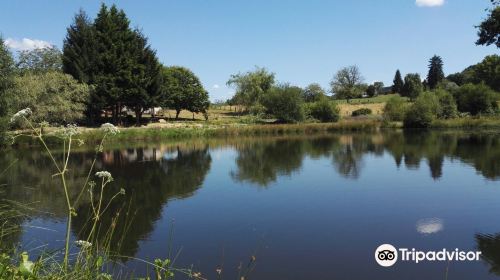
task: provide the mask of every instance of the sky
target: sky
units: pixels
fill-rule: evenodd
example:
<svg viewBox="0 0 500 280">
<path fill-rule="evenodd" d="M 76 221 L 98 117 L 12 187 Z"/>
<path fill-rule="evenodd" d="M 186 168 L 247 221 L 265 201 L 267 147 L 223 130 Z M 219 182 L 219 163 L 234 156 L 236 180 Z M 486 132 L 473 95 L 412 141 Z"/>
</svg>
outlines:
<svg viewBox="0 0 500 280">
<path fill-rule="evenodd" d="M 486 16 L 486 9 L 491 6 L 489 0 L 245 0 L 179 0 L 147 1 L 123 0 L 119 1 L 103 1 L 108 5 L 115 3 L 127 13 L 133 27 L 141 28 L 163 64 L 189 67 L 201 80 L 210 95 L 212 101 L 229 99 L 235 91 L 225 85 L 231 74 L 253 70 L 256 66 L 263 67 L 276 74 L 277 81 L 303 87 L 311 83 L 318 83 L 327 89 L 335 72 L 344 66 L 358 65 L 367 83 L 379 81 L 391 86 L 396 68 L 403 73 L 419 73 L 425 77 L 429 58 L 436 54 L 443 58 L 445 74 L 455 73 L 482 60 L 486 55 L 500 53 L 496 47 L 475 46 L 477 26 Z M 100 6 L 101 1 L 79 0 L 24 1 L 9 0 L 0 2 L 0 33 L 13 52 L 24 49 L 54 45 L 61 48 L 63 40 L 76 12 L 81 8 L 94 18 Z"/>
</svg>

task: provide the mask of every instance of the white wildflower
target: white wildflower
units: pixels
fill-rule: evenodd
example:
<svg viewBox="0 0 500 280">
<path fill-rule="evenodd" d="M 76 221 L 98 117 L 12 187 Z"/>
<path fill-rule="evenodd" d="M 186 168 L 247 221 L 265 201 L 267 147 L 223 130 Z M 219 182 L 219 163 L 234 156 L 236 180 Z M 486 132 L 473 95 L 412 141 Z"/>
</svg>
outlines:
<svg viewBox="0 0 500 280">
<path fill-rule="evenodd" d="M 11 123 L 15 122 L 20 119 L 29 117 L 32 113 L 31 109 L 30 108 L 26 108 L 22 110 L 21 110 L 14 114 L 10 120 Z"/>
<path fill-rule="evenodd" d="M 61 126 L 60 130 L 57 132 L 64 138 L 68 138 L 73 136 L 79 134 L 79 129 L 77 125 L 75 124 L 69 124 L 64 127 L 65 126 Z"/>
<path fill-rule="evenodd" d="M 101 125 L 101 130 L 108 134 L 115 135 L 120 132 L 118 128 L 112 124 L 110 123 L 106 123 Z"/>
<path fill-rule="evenodd" d="M 108 181 L 109 182 L 113 181 L 113 179 L 111 173 L 107 171 L 99 171 L 98 173 L 97 171 L 95 175 L 100 178 L 102 178 Z"/>
<path fill-rule="evenodd" d="M 83 248 L 87 248 L 92 246 L 92 243 L 89 242 L 84 240 L 79 240 L 75 241 L 75 244 L 79 247 Z"/>
<path fill-rule="evenodd" d="M 125 195 L 126 193 L 125 189 L 121 188 L 119 193 L 122 195 Z"/>
</svg>

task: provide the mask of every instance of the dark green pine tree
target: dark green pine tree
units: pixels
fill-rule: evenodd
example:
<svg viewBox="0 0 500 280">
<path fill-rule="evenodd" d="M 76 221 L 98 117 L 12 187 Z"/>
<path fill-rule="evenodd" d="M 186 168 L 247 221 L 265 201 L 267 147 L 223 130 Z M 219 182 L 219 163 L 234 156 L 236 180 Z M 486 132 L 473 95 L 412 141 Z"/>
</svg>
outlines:
<svg viewBox="0 0 500 280">
<path fill-rule="evenodd" d="M 84 11 L 80 10 L 75 16 L 72 24 L 67 29 L 67 34 L 64 40 L 63 47 L 63 54 L 62 59 L 64 72 L 73 76 L 77 80 L 83 83 L 93 83 L 93 74 L 94 60 L 97 53 L 94 30 L 92 23 Z"/>
<path fill-rule="evenodd" d="M 119 10 L 115 5 L 108 9 L 103 3 L 95 20 L 94 25 L 96 38 L 97 52 L 94 75 L 95 75 L 95 94 L 97 101 L 105 104 L 104 108 L 112 111 L 113 121 L 116 125 L 120 120 L 121 112 L 125 104 L 125 98 L 127 95 L 133 74 L 132 71 L 136 68 L 137 58 L 134 53 L 136 48 L 136 35 L 129 25 L 130 24 L 123 10 Z"/>
<path fill-rule="evenodd" d="M 63 72 L 69 74 L 80 82 L 90 84 L 95 84 L 96 57 L 98 52 L 97 47 L 94 28 L 93 24 L 84 11 L 80 10 L 75 16 L 72 24 L 67 29 L 67 34 L 63 43 L 63 52 L 62 56 Z M 97 95 L 95 91 L 91 91 L 86 113 L 89 124 L 94 124 L 105 104 L 104 100 Z"/>
<path fill-rule="evenodd" d="M 442 58 L 440 56 L 434 55 L 429 61 L 429 71 L 427 77 L 427 83 L 428 87 L 432 90 L 436 88 L 440 82 L 444 79 L 443 64 Z"/>
<path fill-rule="evenodd" d="M 396 72 L 395 76 L 393 80 L 392 92 L 401 94 L 403 89 L 404 83 L 400 72 L 399 69 Z"/>
<path fill-rule="evenodd" d="M 127 107 L 133 110 L 136 116 L 136 125 L 140 125 L 143 112 L 154 107 L 159 105 L 161 101 L 162 76 L 161 74 L 162 68 L 156 56 L 156 52 L 148 45 L 147 38 L 137 30 L 135 32 L 135 47 L 129 51 L 133 51 L 133 55 L 134 61 L 128 88 L 124 97 L 124 102 Z"/>
</svg>

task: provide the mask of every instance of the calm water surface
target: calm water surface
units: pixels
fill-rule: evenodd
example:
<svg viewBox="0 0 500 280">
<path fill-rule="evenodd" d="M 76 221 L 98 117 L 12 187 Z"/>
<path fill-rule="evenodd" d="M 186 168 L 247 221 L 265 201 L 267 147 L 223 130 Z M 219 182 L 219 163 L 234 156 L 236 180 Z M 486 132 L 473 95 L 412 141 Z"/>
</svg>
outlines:
<svg viewBox="0 0 500 280">
<path fill-rule="evenodd" d="M 500 274 L 500 132 L 465 133 L 461 132 L 429 132 L 407 133 L 394 131 L 370 134 L 334 134 L 329 136 L 202 140 L 177 143 L 133 144 L 124 148 L 107 150 L 98 159 L 95 169 L 111 171 L 115 180 L 106 190 L 108 198 L 123 187 L 127 194 L 115 200 L 105 214 L 101 239 L 119 211 L 112 247 L 116 254 L 150 260 L 178 254 L 176 264 L 180 267 L 192 265 L 210 279 L 216 279 L 216 269 L 221 267 L 225 279 L 237 279 L 239 263 L 244 269 L 252 256 L 257 258 L 250 279 L 425 279 L 452 279 L 497 279 Z M 37 210 L 30 212 L 31 217 L 21 220 L 25 232 L 10 238 L 8 246 L 19 244 L 34 253 L 62 247 L 65 227 L 65 203 L 59 182 L 51 177 L 54 172 L 46 155 L 33 148 L 4 152 L 0 159 L 0 170 L 19 159 L 0 181 L 3 186 L 2 198 L 29 204 Z M 478 262 L 398 263 L 390 268 L 379 267 L 374 260 L 374 249 L 382 243 L 424 250 L 456 249 L 482 251 L 484 258 Z M 93 157 L 92 150 L 75 152 L 71 165 L 70 185 L 82 184 Z M 86 237 L 90 198 L 87 191 L 77 208 L 78 214 L 71 229 L 75 240 Z M 116 267 L 114 271 L 145 272 L 145 266 L 139 262 L 117 257 L 124 267 Z M 71 191 L 74 199 L 80 189 L 75 187 Z"/>
</svg>

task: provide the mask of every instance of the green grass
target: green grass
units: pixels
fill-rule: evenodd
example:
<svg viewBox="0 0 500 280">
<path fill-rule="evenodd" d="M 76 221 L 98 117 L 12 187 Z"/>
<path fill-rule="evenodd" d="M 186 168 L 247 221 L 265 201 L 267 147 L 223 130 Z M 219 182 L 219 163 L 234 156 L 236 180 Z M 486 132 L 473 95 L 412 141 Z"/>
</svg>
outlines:
<svg viewBox="0 0 500 280">
<path fill-rule="evenodd" d="M 440 129 L 456 128 L 465 129 L 500 129 L 500 118 L 496 117 L 483 117 L 479 118 L 468 117 L 464 118 L 460 118 L 444 120 L 436 120 L 431 124 L 431 128 Z"/>
</svg>

